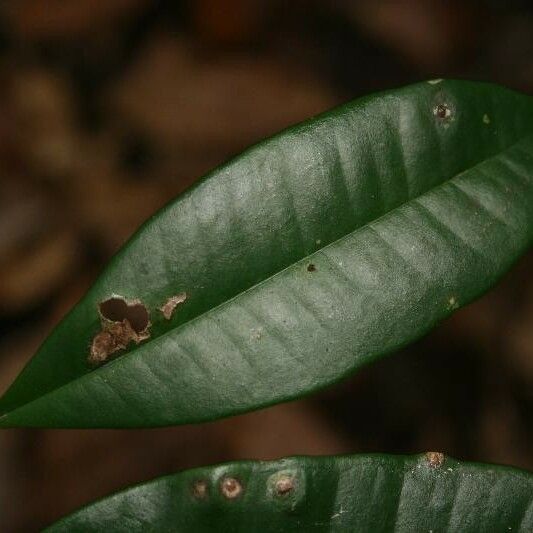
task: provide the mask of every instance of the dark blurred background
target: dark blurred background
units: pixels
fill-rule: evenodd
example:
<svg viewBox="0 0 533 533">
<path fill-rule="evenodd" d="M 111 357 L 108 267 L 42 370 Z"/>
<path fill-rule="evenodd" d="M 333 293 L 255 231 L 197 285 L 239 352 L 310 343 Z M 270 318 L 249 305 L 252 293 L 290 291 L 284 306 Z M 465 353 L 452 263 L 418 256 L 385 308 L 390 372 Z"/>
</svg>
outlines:
<svg viewBox="0 0 533 533">
<path fill-rule="evenodd" d="M 533 6 L 530 1 L 400 0 L 345 1 L 217 0 L 180 1 L 118 0 L 16 0 L 0 5 L 0 387 L 3 392 L 58 320 L 78 300 L 113 253 L 145 219 L 208 170 L 250 144 L 286 126 L 362 94 L 430 78 L 455 77 L 495 81 L 532 94 L 533 90 Z M 530 253 L 487 297 L 459 312 L 422 341 L 314 397 L 216 423 L 155 430 L 115 431 L 10 430 L 0 433 L 0 532 L 35 531 L 79 506 L 122 487 L 183 468 L 239 458 L 272 458 L 292 454 L 323 454 L 384 451 L 405 454 L 435 449 L 462 459 L 504 463 L 533 469 L 532 433 L 533 331 L 533 257 Z"/>
</svg>

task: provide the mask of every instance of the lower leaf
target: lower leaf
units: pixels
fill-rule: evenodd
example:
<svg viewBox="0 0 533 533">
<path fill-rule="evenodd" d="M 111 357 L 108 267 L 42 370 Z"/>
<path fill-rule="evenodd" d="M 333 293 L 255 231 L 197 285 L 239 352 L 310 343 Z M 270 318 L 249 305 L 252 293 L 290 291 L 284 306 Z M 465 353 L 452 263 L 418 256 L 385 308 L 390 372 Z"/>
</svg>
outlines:
<svg viewBox="0 0 533 533">
<path fill-rule="evenodd" d="M 533 475 L 510 467 L 462 463 L 434 451 L 416 456 L 363 455 L 328 457 L 293 457 L 270 462 L 245 461 L 194 469 L 163 477 L 125 490 L 86 507 L 51 526 L 49 532 L 90 532 L 95 531 L 118 532 L 153 531 L 198 532 L 378 532 L 459 531 L 463 532 L 533 531 Z"/>
</svg>

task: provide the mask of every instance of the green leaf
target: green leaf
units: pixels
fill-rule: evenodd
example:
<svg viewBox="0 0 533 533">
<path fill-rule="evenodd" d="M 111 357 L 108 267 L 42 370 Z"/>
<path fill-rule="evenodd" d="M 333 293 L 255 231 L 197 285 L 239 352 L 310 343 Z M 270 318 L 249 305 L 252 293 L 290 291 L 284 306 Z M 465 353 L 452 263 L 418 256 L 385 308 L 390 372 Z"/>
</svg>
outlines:
<svg viewBox="0 0 533 533">
<path fill-rule="evenodd" d="M 63 519 L 49 528 L 47 532 L 133 532 L 138 531 L 282 533 L 289 532 L 429 532 L 524 532 L 533 530 L 533 476 L 526 472 L 507 467 L 460 462 L 437 453 L 430 453 L 418 456 L 369 455 L 328 457 L 294 457 L 271 462 L 238 462 L 195 469 L 164 477 L 125 490 L 86 507 Z"/>
<path fill-rule="evenodd" d="M 215 419 L 295 398 L 331 384 L 425 334 L 440 321 L 490 288 L 531 245 L 533 236 L 533 99 L 493 85 L 458 81 L 435 81 L 359 99 L 267 139 L 216 170 L 145 223 L 116 256 L 85 297 L 57 327 L 0 402 L 1 426 L 120 427 L 169 425 Z M 90 345 L 102 326 L 97 306 L 115 295 L 125 298 L 132 307 L 120 302 L 106 314 L 115 327 L 136 323 L 138 328 L 97 337 L 117 350 L 99 367 L 88 363 Z M 169 297 L 184 295 L 168 320 L 160 310 Z M 152 326 L 141 332 L 147 320 L 141 305 L 145 305 Z M 94 351 L 101 357 L 101 342 Z"/>
</svg>

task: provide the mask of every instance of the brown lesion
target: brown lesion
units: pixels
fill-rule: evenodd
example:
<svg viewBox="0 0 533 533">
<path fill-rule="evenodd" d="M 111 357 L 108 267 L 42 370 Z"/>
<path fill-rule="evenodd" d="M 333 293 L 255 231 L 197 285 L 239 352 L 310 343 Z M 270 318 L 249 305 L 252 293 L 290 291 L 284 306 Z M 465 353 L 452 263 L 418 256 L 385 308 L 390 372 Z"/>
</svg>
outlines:
<svg viewBox="0 0 533 533">
<path fill-rule="evenodd" d="M 182 304 L 186 301 L 187 297 L 187 292 L 183 292 L 176 295 L 169 297 L 165 303 L 159 308 L 166 320 L 170 320 L 172 317 L 175 310 L 178 305 Z"/>
<path fill-rule="evenodd" d="M 107 361 L 112 355 L 121 350 L 126 349 L 131 342 L 138 344 L 150 337 L 149 329 L 151 325 L 148 311 L 145 305 L 138 300 L 129 301 L 122 297 L 115 296 L 104 301 L 99 304 L 99 312 L 101 323 L 101 331 L 96 334 L 92 342 L 88 359 L 91 364 L 98 365 Z"/>
<path fill-rule="evenodd" d="M 294 479 L 292 476 L 284 474 L 279 477 L 276 481 L 275 486 L 275 491 L 278 496 L 285 496 L 293 491 L 295 484 Z"/>
<path fill-rule="evenodd" d="M 235 499 L 242 495 L 243 490 L 243 486 L 239 480 L 233 477 L 226 477 L 221 480 L 220 486 L 220 490 L 223 496 L 227 499 Z"/>
<path fill-rule="evenodd" d="M 204 499 L 208 496 L 209 488 L 207 481 L 203 479 L 199 479 L 194 482 L 192 486 L 192 492 L 193 496 L 197 499 Z"/>
<path fill-rule="evenodd" d="M 451 111 L 450 107 L 446 104 L 442 103 L 435 106 L 434 111 L 434 115 L 440 119 L 447 119 L 451 117 Z"/>
<path fill-rule="evenodd" d="M 429 467 L 434 468 L 439 468 L 444 463 L 445 457 L 443 453 L 439 452 L 430 452 L 432 451 L 425 453 L 425 458 L 427 463 Z"/>
</svg>

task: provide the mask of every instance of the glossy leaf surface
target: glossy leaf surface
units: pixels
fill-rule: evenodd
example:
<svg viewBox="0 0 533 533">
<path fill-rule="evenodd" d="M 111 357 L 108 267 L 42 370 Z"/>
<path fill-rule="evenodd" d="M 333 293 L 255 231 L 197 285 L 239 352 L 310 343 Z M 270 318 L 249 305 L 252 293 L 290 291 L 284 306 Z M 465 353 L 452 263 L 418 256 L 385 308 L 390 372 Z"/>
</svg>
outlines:
<svg viewBox="0 0 533 533">
<path fill-rule="evenodd" d="M 278 533 L 289 532 L 416 532 L 421 531 L 475 533 L 500 531 L 527 532 L 533 530 L 533 475 L 508 467 L 463 463 L 434 453 L 411 457 L 372 455 L 315 458 L 297 457 L 270 462 L 239 462 L 191 470 L 168 476 L 131 488 L 88 506 L 62 520 L 46 531 L 53 532 L 134 532 L 138 531 Z"/>
<path fill-rule="evenodd" d="M 454 81 L 423 83 L 357 100 L 265 140 L 219 168 L 148 221 L 119 252 L 88 293 L 54 331 L 0 402 L 0 426 L 107 427 L 153 426 L 195 422 L 226 416 L 294 398 L 333 383 L 360 367 L 420 337 L 455 310 L 487 291 L 533 242 L 533 99 L 493 85 Z M 113 359 L 97 367 L 88 364 L 89 346 L 100 328 L 98 304 L 114 295 L 141 302 L 148 308 L 151 325 L 148 338 L 115 354 Z M 170 296 L 187 294 L 168 320 L 159 309 Z"/>
</svg>

